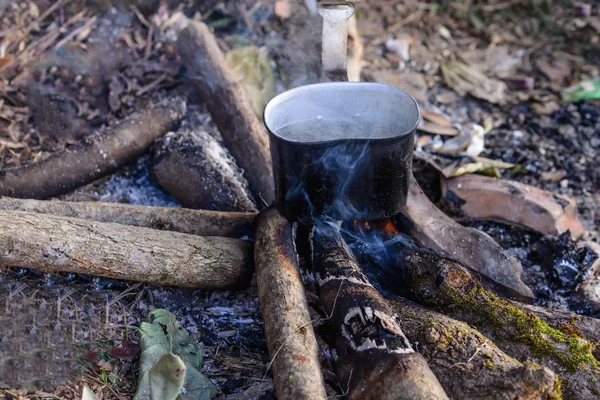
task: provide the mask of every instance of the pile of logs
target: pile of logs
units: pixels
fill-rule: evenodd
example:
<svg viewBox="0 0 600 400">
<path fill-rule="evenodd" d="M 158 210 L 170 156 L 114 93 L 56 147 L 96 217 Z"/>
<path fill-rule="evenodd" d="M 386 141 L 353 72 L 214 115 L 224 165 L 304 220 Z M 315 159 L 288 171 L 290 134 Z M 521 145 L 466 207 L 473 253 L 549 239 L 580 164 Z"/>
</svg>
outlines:
<svg viewBox="0 0 600 400">
<path fill-rule="evenodd" d="M 250 187 L 229 180 L 225 184 L 246 212 L 196 210 L 97 203 L 42 200 L 67 192 L 107 174 L 144 152 L 154 140 L 168 133 L 186 112 L 184 100 L 173 99 L 151 106 L 119 124 L 36 164 L 0 172 L 0 205 L 0 218 L 7 222 L 0 230 L 0 267 L 22 266 L 48 271 L 66 271 L 164 285 L 210 289 L 232 289 L 248 286 L 255 271 L 276 393 L 280 399 L 324 399 L 331 395 L 332 377 L 324 378 L 319 340 L 323 338 L 331 349 L 338 390 L 351 399 L 561 399 L 593 399 L 600 394 L 600 358 L 595 345 L 600 342 L 600 320 L 531 306 L 533 293 L 520 279 L 521 265 L 486 234 L 460 225 L 436 208 L 413 179 L 408 205 L 397 220 L 402 231 L 418 244 L 397 248 L 399 257 L 380 271 L 385 277 L 385 298 L 362 270 L 371 266 L 359 265 L 335 225 L 315 230 L 312 235 L 297 235 L 296 227 L 271 207 L 257 214 L 254 210 L 273 201 L 273 186 L 267 136 L 239 84 L 232 77 L 211 31 L 201 22 L 183 20 L 177 46 L 223 138 L 224 144 L 242 169 Z M 180 190 L 178 197 L 196 206 L 213 202 L 195 192 Z M 235 174 L 219 173 L 219 179 L 239 179 Z M 299 255 L 307 259 L 307 271 L 300 268 Z M 309 254 L 298 254 L 298 249 L 313 249 Z M 201 143 L 213 143 L 206 136 Z"/>
</svg>

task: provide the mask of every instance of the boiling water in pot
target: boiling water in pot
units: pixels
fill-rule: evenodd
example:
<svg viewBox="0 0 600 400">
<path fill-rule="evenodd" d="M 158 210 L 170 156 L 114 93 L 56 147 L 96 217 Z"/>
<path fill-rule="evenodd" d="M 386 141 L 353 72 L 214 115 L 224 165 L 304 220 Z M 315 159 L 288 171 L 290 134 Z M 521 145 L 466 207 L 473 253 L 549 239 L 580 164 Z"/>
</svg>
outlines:
<svg viewBox="0 0 600 400">
<path fill-rule="evenodd" d="M 359 139 L 382 138 L 394 136 L 394 131 L 389 124 L 371 120 L 359 119 L 361 120 L 328 120 L 320 118 L 315 118 L 286 125 L 276 131 L 277 135 L 287 140 L 297 142 L 315 142 L 330 141 L 338 139 Z"/>
</svg>

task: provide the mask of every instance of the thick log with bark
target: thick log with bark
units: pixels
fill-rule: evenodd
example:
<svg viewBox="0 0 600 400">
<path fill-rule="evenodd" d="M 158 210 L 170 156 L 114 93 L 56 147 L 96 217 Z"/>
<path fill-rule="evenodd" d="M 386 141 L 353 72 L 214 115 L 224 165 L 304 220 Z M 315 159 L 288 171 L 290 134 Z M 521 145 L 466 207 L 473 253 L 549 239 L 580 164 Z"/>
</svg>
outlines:
<svg viewBox="0 0 600 400">
<path fill-rule="evenodd" d="M 303 285 L 298 269 L 298 257 L 295 250 L 293 225 L 280 215 L 275 208 L 270 208 L 259 215 L 256 222 L 255 260 L 260 307 L 265 323 L 265 333 L 269 350 L 278 399 L 326 399 L 326 394 L 319 359 L 319 349 L 313 329 Z"/>
<path fill-rule="evenodd" d="M 113 223 L 191 234 L 201 236 L 216 236 L 235 237 L 252 236 L 254 232 L 254 220 L 257 214 L 253 213 L 225 212 L 166 207 L 140 206 L 116 203 L 100 202 L 72 202 L 18 199 L 6 197 L 0 197 L 0 210 L 9 211 L 18 211 L 76 218 L 93 221 Z"/>
<path fill-rule="evenodd" d="M 225 144 L 245 172 L 245 176 L 256 198 L 262 197 L 268 205 L 274 200 L 274 187 L 268 137 L 265 130 L 255 115 L 251 105 L 247 98 L 243 88 L 230 71 L 214 36 L 207 25 L 201 22 L 188 20 L 186 28 L 178 35 L 177 46 L 181 57 L 195 83 L 206 101 L 206 105 L 223 138 Z"/>
<path fill-rule="evenodd" d="M 436 207 L 427 197 L 413 175 L 410 182 L 408 202 L 404 210 L 398 217 L 402 230 L 419 243 L 442 256 L 454 259 L 482 276 L 487 284 L 495 290 L 525 302 L 532 302 L 534 293 L 521 280 L 522 266 L 518 261 L 506 253 L 494 240 L 484 233 L 472 228 L 462 226 L 453 220 Z"/>
<path fill-rule="evenodd" d="M 87 221 L 80 219 L 12 211 L 0 211 L 0 267 L 21 266 L 49 272 L 65 271 L 125 280 L 132 280 L 154 284 L 209 289 L 221 289 L 245 287 L 249 284 L 252 274 L 252 247 L 250 243 L 238 239 L 218 237 L 205 237 L 116 224 Z"/>
<path fill-rule="evenodd" d="M 162 101 L 133 114 L 115 125 L 85 139 L 39 162 L 21 167 L 0 171 L 0 195 L 13 197 L 42 199 L 62 194 L 93 181 L 102 176 L 113 172 L 120 166 L 134 159 L 145 151 L 155 139 L 165 134 L 186 112 L 185 102 L 180 97 Z"/>
<path fill-rule="evenodd" d="M 549 367 L 558 374 L 563 381 L 563 392 L 566 399 L 595 399 L 600 391 L 600 364 L 592 353 L 594 345 L 572 331 L 555 329 L 535 314 L 520 307 L 484 288 L 471 274 L 468 270 L 456 262 L 439 256 L 432 252 L 421 249 L 399 249 L 397 263 L 386 270 L 390 279 L 395 278 L 398 291 L 422 304 L 432 307 L 455 319 L 463 321 L 475 327 L 505 352 L 521 361 L 525 361 L 530 358 Z"/>
<path fill-rule="evenodd" d="M 418 343 L 418 350 L 423 355 L 450 398 L 463 400 L 476 399 L 548 399 L 560 397 L 560 380 L 550 369 L 529 363 L 524 364 L 509 356 L 501 350 L 492 342 L 467 324 L 422 307 L 402 298 L 396 296 L 387 298 L 393 309 L 400 317 L 403 329 L 407 336 Z"/>
<path fill-rule="evenodd" d="M 319 296 L 326 312 L 330 315 L 329 323 L 335 333 L 335 345 L 338 354 L 337 371 L 338 379 L 342 385 L 349 384 L 348 399 L 447 399 L 445 392 L 422 356 L 414 350 L 400 327 L 398 315 L 393 311 L 361 271 L 336 228 L 316 228 L 313 238 L 313 264 Z"/>
</svg>

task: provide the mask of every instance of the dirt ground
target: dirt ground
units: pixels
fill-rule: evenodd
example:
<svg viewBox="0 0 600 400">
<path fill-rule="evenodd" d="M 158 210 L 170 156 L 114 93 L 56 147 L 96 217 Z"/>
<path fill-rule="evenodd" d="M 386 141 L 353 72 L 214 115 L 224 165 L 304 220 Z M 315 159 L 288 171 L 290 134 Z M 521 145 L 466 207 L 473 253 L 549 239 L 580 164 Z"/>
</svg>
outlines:
<svg viewBox="0 0 600 400">
<path fill-rule="evenodd" d="M 600 242 L 600 164 L 600 105 L 598 101 L 565 102 L 560 95 L 567 86 L 600 75 L 600 8 L 595 4 L 587 17 L 571 1 L 513 0 L 504 2 L 460 0 L 455 2 L 377 0 L 357 2 L 357 24 L 364 46 L 362 79 L 396 85 L 414 95 L 423 110 L 444 113 L 457 128 L 475 124 L 490 127 L 481 156 L 516 164 L 520 167 L 500 171 L 502 176 L 572 197 L 578 203 L 580 216 L 588 232 L 585 239 Z M 210 126 L 210 117 L 192 89 L 174 46 L 175 32 L 169 21 L 176 10 L 197 16 L 213 27 L 224 51 L 251 44 L 266 50 L 276 79 L 275 92 L 318 81 L 320 28 L 318 16 L 310 16 L 303 3 L 290 1 L 289 15 L 272 1 L 106 1 L 0 0 L 0 170 L 35 162 L 155 100 L 174 93 L 183 94 Z M 218 399 L 275 399 L 255 284 L 245 291 L 213 292 L 158 287 L 73 274 L 45 274 L 17 266 L 0 272 L 0 307 L 5 307 L 0 326 L 0 353 L 26 355 L 7 360 L 0 367 L 0 393 L 5 398 L 78 399 L 85 383 L 102 399 L 131 398 L 136 390 L 138 354 L 136 328 L 152 308 L 164 308 L 175 313 L 184 328 L 204 346 L 205 360 L 202 371 L 219 387 Z M 460 215 L 461 222 L 485 231 L 524 264 L 524 281 L 534 289 L 539 305 L 570 309 L 569 290 L 548 279 L 533 248 L 544 239 L 540 235 L 497 223 L 472 221 Z M 111 176 L 66 195 L 62 199 L 106 201 L 179 207 L 177 201 L 152 181 L 149 156 L 145 156 Z M 459 62 L 485 77 L 470 83 L 445 79 L 443 70 Z M 419 130 L 419 148 L 431 152 L 448 138 Z M 521 90 L 506 85 L 516 79 L 533 78 L 533 87 Z M 439 158 L 448 166 L 465 160 L 455 154 Z M 340 395 L 345 390 L 329 378 L 330 387 Z M 451 205 L 442 203 L 440 207 L 452 213 Z M 350 41 L 350 51 L 356 51 L 356 44 Z M 60 349 L 49 355 L 45 349 Z"/>
</svg>

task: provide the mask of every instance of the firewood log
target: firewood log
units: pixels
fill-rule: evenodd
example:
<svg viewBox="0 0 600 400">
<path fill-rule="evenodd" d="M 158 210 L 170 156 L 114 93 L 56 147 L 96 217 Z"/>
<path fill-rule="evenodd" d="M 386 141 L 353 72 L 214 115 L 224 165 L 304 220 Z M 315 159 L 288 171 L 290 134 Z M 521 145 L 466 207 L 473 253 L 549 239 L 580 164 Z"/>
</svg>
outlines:
<svg viewBox="0 0 600 400">
<path fill-rule="evenodd" d="M 260 307 L 265 323 L 265 333 L 269 350 L 275 383 L 275 388 L 279 399 L 326 399 L 326 394 L 319 359 L 319 349 L 313 329 L 303 285 L 298 269 L 298 257 L 295 250 L 293 225 L 280 215 L 275 208 L 270 208 L 259 215 L 256 223 L 255 260 Z"/>
<path fill-rule="evenodd" d="M 252 247 L 249 242 L 231 238 L 215 237 L 203 237 L 175 232 L 167 232 L 118 224 L 87 221 L 80 219 L 28 213 L 17 211 L 0 211 L 0 267 L 20 266 L 50 272 L 64 271 L 125 280 L 132 280 L 154 284 L 207 289 L 227 289 L 248 286 L 252 275 Z"/>
<path fill-rule="evenodd" d="M 521 361 L 532 359 L 551 368 L 563 381 L 564 398 L 576 400 L 595 399 L 600 391 L 600 364 L 592 353 L 594 345 L 572 331 L 555 329 L 535 314 L 500 297 L 484 287 L 460 264 L 423 249 L 411 249 L 406 247 L 398 251 L 398 258 L 395 265 L 386 267 L 390 282 L 394 279 L 396 288 L 399 293 L 409 297 L 422 304 L 442 312 L 450 317 L 472 325 L 509 355 Z"/>
<path fill-rule="evenodd" d="M 116 203 L 98 202 L 70 202 L 20 199 L 5 197 L 0 197 L 0 210 L 11 211 L 18 211 L 76 218 L 93 221 L 113 223 L 171 231 L 203 236 L 217 236 L 234 237 L 253 236 L 253 226 L 256 213 L 247 213 L 194 210 L 182 208 L 141 206 Z"/>
<path fill-rule="evenodd" d="M 479 274 L 485 279 L 485 283 L 496 291 L 524 302 L 533 302 L 533 293 L 521 280 L 522 266 L 517 260 L 506 253 L 494 240 L 484 233 L 472 228 L 464 227 L 453 220 L 436 207 L 427 197 L 413 175 L 410 182 L 408 201 L 404 210 L 398 217 L 402 230 L 419 243 L 444 257 L 452 258 Z"/>
<path fill-rule="evenodd" d="M 175 97 L 150 106 L 124 119 L 114 126 L 99 132 L 41 161 L 21 167 L 0 171 L 0 195 L 13 197 L 42 199 L 62 194 L 93 181 L 102 176 L 113 172 L 120 166 L 134 159 L 145 151 L 155 139 L 165 134 L 186 112 L 186 105 L 182 99 Z"/>
<path fill-rule="evenodd" d="M 225 144 L 235 158 L 240 167 L 245 170 L 245 176 L 256 198 L 262 197 L 268 205 L 274 200 L 274 186 L 268 138 L 265 130 L 255 115 L 251 105 L 247 98 L 243 88 L 230 71 L 214 36 L 208 27 L 202 22 L 188 20 L 184 23 L 188 26 L 179 35 L 177 42 L 179 53 L 189 73 L 202 95 L 214 122 L 219 129 Z"/>
<path fill-rule="evenodd" d="M 529 363 L 524 364 L 509 356 L 488 339 L 467 324 L 427 309 L 397 296 L 393 296 L 386 299 L 400 318 L 403 330 L 411 340 L 418 342 L 418 350 L 425 358 L 446 392 L 450 398 L 463 400 L 476 399 L 547 399 L 560 397 L 560 380 L 549 368 Z"/>
<path fill-rule="evenodd" d="M 422 356 L 414 350 L 401 329 L 398 315 L 394 312 L 361 271 L 336 228 L 317 228 L 313 237 L 313 264 L 319 296 L 326 312 L 330 314 L 328 321 L 335 333 L 335 347 L 337 351 L 337 375 L 342 387 L 348 382 L 348 399 L 444 399 L 448 398 L 437 379 Z"/>
</svg>

